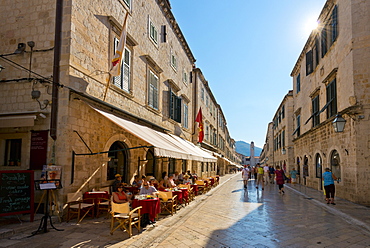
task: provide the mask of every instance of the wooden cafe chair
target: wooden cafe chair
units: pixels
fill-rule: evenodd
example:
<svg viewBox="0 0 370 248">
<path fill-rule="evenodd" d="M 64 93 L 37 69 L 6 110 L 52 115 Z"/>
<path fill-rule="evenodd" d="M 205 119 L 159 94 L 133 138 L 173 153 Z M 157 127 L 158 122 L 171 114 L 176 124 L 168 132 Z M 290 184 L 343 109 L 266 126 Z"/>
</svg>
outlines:
<svg viewBox="0 0 370 248">
<path fill-rule="evenodd" d="M 172 215 L 177 212 L 177 202 L 176 200 L 177 196 L 172 194 L 172 192 L 171 191 L 167 192 L 162 191 L 158 191 L 158 196 L 160 200 L 161 209 L 161 213 L 169 212 Z"/>
<path fill-rule="evenodd" d="M 196 182 L 195 182 L 198 186 L 198 193 L 201 194 L 202 194 L 206 192 L 206 186 L 204 181 L 202 180 L 196 180 Z"/>
<path fill-rule="evenodd" d="M 139 231 L 137 232 L 141 232 L 141 212 L 142 206 L 140 206 L 130 211 L 130 207 L 128 202 L 124 203 L 114 203 L 112 200 L 111 205 L 111 210 L 110 212 L 112 217 L 111 218 L 110 234 L 113 235 L 113 232 L 117 230 L 118 229 L 124 230 L 128 233 L 129 237 L 132 237 L 132 227 L 134 227 Z M 118 223 L 117 225 L 115 224 Z"/>
<path fill-rule="evenodd" d="M 95 208 L 94 199 L 85 199 L 85 201 L 88 201 L 92 203 L 90 203 L 84 202 L 82 192 L 77 192 L 75 193 L 68 193 L 67 196 L 67 218 L 66 222 L 69 222 L 73 217 L 77 216 L 77 223 L 79 223 L 90 213 L 91 216 L 94 217 L 94 212 Z M 81 216 L 82 213 L 82 218 Z"/>
</svg>

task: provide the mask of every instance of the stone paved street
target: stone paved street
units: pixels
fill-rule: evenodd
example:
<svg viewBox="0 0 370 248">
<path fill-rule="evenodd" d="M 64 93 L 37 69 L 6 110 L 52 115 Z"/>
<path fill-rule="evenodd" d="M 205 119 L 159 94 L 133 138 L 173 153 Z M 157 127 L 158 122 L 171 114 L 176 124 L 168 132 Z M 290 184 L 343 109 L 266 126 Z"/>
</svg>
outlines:
<svg viewBox="0 0 370 248">
<path fill-rule="evenodd" d="M 14 228 L 14 234 L 0 240 L 0 247 L 134 247 L 370 247 L 370 222 L 369 209 L 337 198 L 337 206 L 324 204 L 324 197 L 321 192 L 298 185 L 287 184 L 284 195 L 280 195 L 276 185 L 267 185 L 263 191 L 254 187 L 254 180 L 250 180 L 247 190 L 242 189 L 241 174 L 232 174 L 221 178 L 221 184 L 204 195 L 198 197 L 188 206 L 179 210 L 177 214 L 160 219 L 154 226 L 150 225 L 140 234 L 128 239 L 125 233 L 117 231 L 112 235 L 109 234 L 109 220 L 104 218 L 94 219 L 86 219 L 79 225 L 64 223 L 54 225 L 58 228 L 64 228 L 64 231 L 58 232 L 52 229 L 47 233 L 40 234 L 27 238 L 37 227 L 37 223 L 23 223 L 23 229 L 12 224 L 1 228 Z"/>
</svg>

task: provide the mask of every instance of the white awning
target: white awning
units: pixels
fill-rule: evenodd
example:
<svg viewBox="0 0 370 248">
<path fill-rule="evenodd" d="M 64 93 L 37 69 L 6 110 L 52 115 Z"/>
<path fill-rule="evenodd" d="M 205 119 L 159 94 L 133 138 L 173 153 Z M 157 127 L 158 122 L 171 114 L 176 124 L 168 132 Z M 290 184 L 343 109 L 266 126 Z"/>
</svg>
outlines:
<svg viewBox="0 0 370 248">
<path fill-rule="evenodd" d="M 102 111 L 92 107 L 95 110 L 116 124 L 134 135 L 139 138 L 145 141 L 154 146 L 154 155 L 161 157 L 168 157 L 180 159 L 201 161 L 206 162 L 210 161 L 215 162 L 215 160 L 213 160 L 204 154 L 199 148 L 194 145 L 194 147 L 191 147 L 191 143 L 180 138 L 178 136 L 165 134 L 152 129 L 148 127 L 137 124 L 126 120 L 109 113 Z"/>
</svg>

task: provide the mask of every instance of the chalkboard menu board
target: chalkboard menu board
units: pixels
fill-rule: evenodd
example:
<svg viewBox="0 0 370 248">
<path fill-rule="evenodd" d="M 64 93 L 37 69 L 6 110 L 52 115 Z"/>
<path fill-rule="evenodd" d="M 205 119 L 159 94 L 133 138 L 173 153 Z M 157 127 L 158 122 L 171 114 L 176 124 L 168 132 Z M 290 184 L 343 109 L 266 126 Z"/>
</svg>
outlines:
<svg viewBox="0 0 370 248">
<path fill-rule="evenodd" d="M 0 171 L 0 216 L 14 215 L 18 214 L 31 213 L 31 221 L 33 221 L 34 211 L 34 176 L 33 171 L 11 170 L 7 171 Z"/>
</svg>

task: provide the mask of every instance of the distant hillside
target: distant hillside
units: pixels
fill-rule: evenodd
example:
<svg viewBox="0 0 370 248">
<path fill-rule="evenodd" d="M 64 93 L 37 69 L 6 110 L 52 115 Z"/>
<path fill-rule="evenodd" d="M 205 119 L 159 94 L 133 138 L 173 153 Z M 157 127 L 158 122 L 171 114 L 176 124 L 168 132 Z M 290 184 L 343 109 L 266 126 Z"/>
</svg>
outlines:
<svg viewBox="0 0 370 248">
<path fill-rule="evenodd" d="M 250 156 L 250 144 L 243 141 L 236 141 L 236 152 L 237 152 L 246 156 Z M 260 156 L 261 152 L 262 152 L 262 148 L 256 147 L 255 145 L 254 154 L 256 157 Z"/>
</svg>

